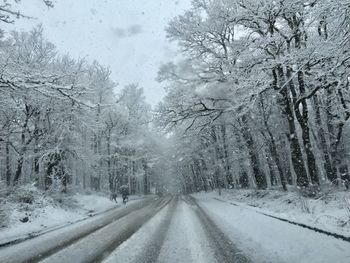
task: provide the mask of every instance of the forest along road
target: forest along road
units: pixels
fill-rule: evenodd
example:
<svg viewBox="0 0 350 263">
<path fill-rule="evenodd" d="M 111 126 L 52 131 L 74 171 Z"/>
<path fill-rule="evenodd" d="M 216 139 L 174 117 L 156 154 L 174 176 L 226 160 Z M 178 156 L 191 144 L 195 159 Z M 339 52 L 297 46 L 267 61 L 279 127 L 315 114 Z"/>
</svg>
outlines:
<svg viewBox="0 0 350 263">
<path fill-rule="evenodd" d="M 95 261 L 109 249 L 111 245 L 115 246 L 125 240 L 158 211 L 168 203 L 171 199 L 170 197 L 160 198 L 153 197 L 132 202 L 122 207 L 117 208 L 83 221 L 48 233 L 11 246 L 5 247 L 0 249 L 0 263 L 8 263 L 37 262 L 47 260 L 47 262 L 67 262 L 62 255 L 69 255 L 70 259 L 69 262 L 91 262 Z M 76 248 L 79 249 L 75 251 L 69 248 Z"/>
</svg>

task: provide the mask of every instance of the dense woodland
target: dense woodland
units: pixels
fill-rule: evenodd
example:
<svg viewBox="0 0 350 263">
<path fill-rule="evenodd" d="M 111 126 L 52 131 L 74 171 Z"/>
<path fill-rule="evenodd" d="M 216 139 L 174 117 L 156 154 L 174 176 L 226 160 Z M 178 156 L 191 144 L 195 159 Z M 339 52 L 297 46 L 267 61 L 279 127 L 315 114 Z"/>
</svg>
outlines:
<svg viewBox="0 0 350 263">
<path fill-rule="evenodd" d="M 158 123 L 173 133 L 176 147 L 175 168 L 180 174 L 180 182 L 186 192 L 205 190 L 209 188 L 254 188 L 263 189 L 274 187 L 287 190 L 289 185 L 316 190 L 323 185 L 334 185 L 349 188 L 350 142 L 350 96 L 349 92 L 350 70 L 350 1 L 344 0 L 193 0 L 191 9 L 171 21 L 167 29 L 168 38 L 180 45 L 182 54 L 185 59 L 164 65 L 160 71 L 159 78 L 167 88 L 167 95 L 158 110 L 157 117 Z"/>
<path fill-rule="evenodd" d="M 3 188 L 6 184 L 9 188 L 28 183 L 34 184 L 44 190 L 61 191 L 66 192 L 69 187 L 88 188 L 100 191 L 115 191 L 122 185 L 129 185 L 131 193 L 150 193 L 152 168 L 150 164 L 154 156 L 153 136 L 149 128 L 151 108 L 145 101 L 142 88 L 133 84 L 123 88 L 119 88 L 120 92 L 115 93 L 116 84 L 111 81 L 110 75 L 111 71 L 97 62 L 89 63 L 83 60 L 77 60 L 57 52 L 55 46 L 44 38 L 42 27 L 38 26 L 29 32 L 11 32 L 0 41 L 0 172 Z M 11 1 L 1 1 L 0 18 L 4 23 L 14 23 L 16 18 L 26 19 L 25 15 L 11 11 Z M 51 6 L 50 0 L 43 3 Z"/>
<path fill-rule="evenodd" d="M 264 189 L 273 187 L 287 191 L 289 186 L 315 190 L 324 185 L 349 188 L 350 142 L 350 85 L 350 0 L 193 0 L 191 9 L 171 21 L 166 29 L 168 38 L 179 45 L 181 58 L 160 68 L 158 79 L 166 89 L 166 96 L 154 113 L 145 101 L 142 88 L 132 84 L 115 93 L 116 84 L 111 81 L 110 70 L 96 62 L 91 63 L 59 54 L 53 45 L 45 39 L 40 25 L 29 32 L 13 32 L 0 40 L 0 173 L 2 181 L 11 188 L 24 183 L 34 183 L 42 189 L 66 191 L 69 186 L 113 191 L 121 185 L 128 184 L 132 193 L 149 193 L 152 185 L 177 185 L 185 193 L 218 188 L 243 188 Z M 26 17 L 11 10 L 11 1 L 0 1 L 0 20 L 4 23 L 13 23 L 16 18 Z M 167 134 L 164 139 L 153 131 L 156 126 Z M 52 7 L 51 1 L 43 1 L 47 5 Z"/>
</svg>

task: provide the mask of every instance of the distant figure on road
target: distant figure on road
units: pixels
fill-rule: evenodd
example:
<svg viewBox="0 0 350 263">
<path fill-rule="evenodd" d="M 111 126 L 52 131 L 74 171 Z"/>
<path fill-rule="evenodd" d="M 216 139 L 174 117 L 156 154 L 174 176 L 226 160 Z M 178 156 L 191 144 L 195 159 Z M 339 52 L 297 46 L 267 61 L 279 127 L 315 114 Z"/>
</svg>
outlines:
<svg viewBox="0 0 350 263">
<path fill-rule="evenodd" d="M 123 200 L 124 205 L 128 200 L 129 193 L 129 189 L 128 185 L 122 185 L 120 188 L 120 192 L 122 196 Z"/>
</svg>

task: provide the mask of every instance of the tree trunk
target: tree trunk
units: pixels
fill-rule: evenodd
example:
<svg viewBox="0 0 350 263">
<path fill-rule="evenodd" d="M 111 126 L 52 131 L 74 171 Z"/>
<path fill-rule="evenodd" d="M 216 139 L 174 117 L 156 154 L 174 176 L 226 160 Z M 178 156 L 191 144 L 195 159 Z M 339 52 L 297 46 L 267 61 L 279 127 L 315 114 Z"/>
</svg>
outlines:
<svg viewBox="0 0 350 263">
<path fill-rule="evenodd" d="M 289 137 L 291 152 L 291 156 L 293 168 L 297 177 L 297 185 L 300 187 L 306 187 L 310 184 L 307 175 L 307 174 L 302 156 L 302 152 L 300 146 L 295 125 L 295 120 L 290 99 L 289 93 L 286 86 L 279 90 L 282 96 L 279 101 L 282 107 L 284 115 L 288 122 L 289 130 Z M 278 69 L 278 74 L 280 82 L 280 86 L 285 85 L 285 79 L 283 70 L 280 66 Z M 293 83 L 289 80 L 289 86 Z"/>
<path fill-rule="evenodd" d="M 344 111 L 344 119 L 339 122 L 338 127 L 336 138 L 332 145 L 332 149 L 331 153 L 333 158 L 333 166 L 338 168 L 340 170 L 340 175 L 341 179 L 345 182 L 347 189 L 349 188 L 350 176 L 348 173 L 348 169 L 347 164 L 345 158 L 346 158 L 345 147 L 344 145 L 340 148 L 341 143 L 345 124 L 350 118 L 350 112 L 342 91 L 339 87 L 338 92 L 338 96 Z"/>
<path fill-rule="evenodd" d="M 217 181 L 221 188 L 222 187 L 227 187 L 228 185 L 227 177 L 225 171 L 225 163 L 222 151 L 217 133 L 217 132 L 214 126 L 213 125 L 211 135 L 214 141 L 214 143 L 216 159 L 218 163 L 215 164 L 216 170 L 215 175 L 216 173 L 217 178 Z M 219 168 L 223 168 L 224 169 L 223 171 Z M 220 165 L 217 164 L 220 163 Z M 225 172 L 225 176 L 224 174 Z"/>
<path fill-rule="evenodd" d="M 302 113 L 300 113 L 300 103 L 296 103 L 294 108 L 297 119 L 301 127 L 302 131 L 302 137 L 305 150 L 306 153 L 307 165 L 312 184 L 319 184 L 319 179 L 317 175 L 317 171 L 316 162 L 311 143 L 310 136 L 310 130 L 308 122 L 309 113 L 308 112 L 308 106 L 305 98 L 301 101 L 302 109 Z M 304 74 L 301 70 L 298 73 L 298 79 L 300 94 L 300 96 L 304 96 L 306 92 L 305 91 Z M 286 73 L 289 80 L 291 76 L 290 73 Z M 292 83 L 292 81 L 289 82 Z"/>
<path fill-rule="evenodd" d="M 230 186 L 234 186 L 235 182 L 233 181 L 230 164 L 229 163 L 229 152 L 227 142 L 226 125 L 221 125 L 221 129 L 223 144 L 223 155 L 225 168 L 226 180 Z"/>
<path fill-rule="evenodd" d="M 17 166 L 15 174 L 13 181 L 14 185 L 18 184 L 19 182 L 20 176 L 21 178 L 23 164 L 24 160 L 24 154 L 21 154 L 18 159 L 17 162 Z"/>
<path fill-rule="evenodd" d="M 5 163 L 6 161 L 6 180 L 7 186 L 10 186 L 11 184 L 11 179 L 12 175 L 11 170 L 10 151 L 9 145 L 10 146 L 9 140 L 7 137 L 7 140 L 5 144 L 6 158 Z"/>
<path fill-rule="evenodd" d="M 111 148 L 110 150 L 111 146 L 111 131 L 112 130 L 108 129 L 107 138 L 106 137 L 107 149 L 107 169 L 109 185 L 109 189 L 113 194 L 116 190 L 114 186 L 114 181 L 113 174 L 111 170 Z"/>
<path fill-rule="evenodd" d="M 268 121 L 264 107 L 264 102 L 262 96 L 261 98 L 261 105 L 265 129 L 269 137 L 269 142 L 268 144 L 269 150 L 271 154 L 272 159 L 273 159 L 279 173 L 281 184 L 283 188 L 284 191 L 287 191 L 287 182 L 286 177 L 282 168 L 282 164 L 277 150 L 276 142 L 268 124 Z"/>
<path fill-rule="evenodd" d="M 281 182 L 282 187 L 284 191 L 287 191 L 287 181 L 283 171 L 279 155 L 278 154 L 276 144 L 271 132 L 270 131 L 269 137 L 270 135 L 269 151 L 270 149 L 271 155 L 275 163 L 280 176 Z"/>
<path fill-rule="evenodd" d="M 255 144 L 252 136 L 248 126 L 248 121 L 247 117 L 243 114 L 242 121 L 242 132 L 243 138 L 247 146 L 249 156 L 252 167 L 253 173 L 253 175 L 255 179 L 256 185 L 258 189 L 266 189 L 267 185 L 267 181 L 265 176 L 261 170 L 260 167 L 259 159 L 258 154 L 256 151 Z"/>
<path fill-rule="evenodd" d="M 320 139 L 320 143 L 325 162 L 324 166 L 325 172 L 326 170 L 326 175 L 329 181 L 335 184 L 337 178 L 336 169 L 333 168 L 332 163 L 331 157 L 329 152 L 326 139 L 325 134 L 324 126 L 323 126 L 320 108 L 320 103 L 318 98 L 315 94 L 314 99 L 314 100 L 316 119 L 316 123 L 318 127 L 318 135 Z"/>
</svg>

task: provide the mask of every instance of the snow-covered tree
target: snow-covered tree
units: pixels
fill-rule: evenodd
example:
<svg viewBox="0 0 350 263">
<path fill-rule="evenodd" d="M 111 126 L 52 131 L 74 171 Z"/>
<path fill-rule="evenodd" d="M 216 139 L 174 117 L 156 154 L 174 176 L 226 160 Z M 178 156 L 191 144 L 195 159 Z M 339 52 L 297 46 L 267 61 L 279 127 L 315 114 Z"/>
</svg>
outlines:
<svg viewBox="0 0 350 263">
<path fill-rule="evenodd" d="M 240 152 L 245 152 L 249 168 L 242 172 L 242 178 L 247 176 L 250 187 L 265 188 L 270 185 L 282 185 L 285 191 L 287 183 L 303 187 L 329 182 L 349 181 L 347 163 L 348 155 L 344 135 L 344 129 L 348 129 L 349 49 L 349 15 L 349 1 L 228 1 L 222 0 L 210 1 L 194 0 L 190 10 L 170 22 L 167 31 L 169 39 L 178 43 L 185 59 L 181 62 L 166 64 L 160 69 L 159 80 L 166 83 L 167 95 L 158 110 L 159 123 L 169 128 L 183 127 L 194 137 L 210 131 L 221 125 L 229 138 L 226 143 L 233 146 L 241 145 Z M 236 154 L 231 148 L 228 163 L 235 164 Z M 241 170 L 241 166 L 236 163 L 234 170 Z M 216 155 L 216 159 L 222 159 L 222 155 Z M 210 143 L 215 145 L 215 140 Z"/>
</svg>

